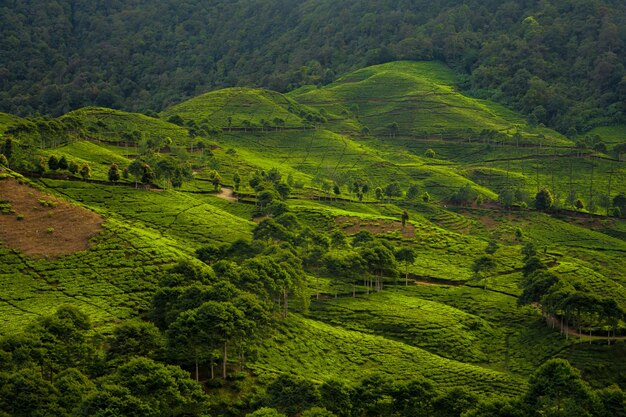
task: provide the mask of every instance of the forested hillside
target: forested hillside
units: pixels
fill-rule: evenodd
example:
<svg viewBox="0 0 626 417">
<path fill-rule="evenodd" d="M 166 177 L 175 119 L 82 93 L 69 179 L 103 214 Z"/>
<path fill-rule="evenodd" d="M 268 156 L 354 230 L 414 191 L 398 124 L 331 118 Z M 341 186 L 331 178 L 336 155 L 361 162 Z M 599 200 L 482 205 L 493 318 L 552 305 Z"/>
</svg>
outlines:
<svg viewBox="0 0 626 417">
<path fill-rule="evenodd" d="M 500 1 L 493 0 L 391 1 L 322 0 L 184 1 L 165 0 L 151 1 L 16 0 L 2 2 L 0 9 L 0 111 L 28 116 L 37 112 L 56 116 L 86 105 L 98 105 L 133 111 L 157 111 L 214 88 L 240 85 L 265 87 L 284 92 L 306 84 L 326 84 L 349 70 L 398 59 L 443 61 L 465 76 L 459 86 L 476 96 L 495 99 L 519 110 L 533 123 L 543 123 L 571 136 L 597 125 L 624 122 L 625 75 L 626 7 L 623 2 L 610 0 Z"/>
</svg>

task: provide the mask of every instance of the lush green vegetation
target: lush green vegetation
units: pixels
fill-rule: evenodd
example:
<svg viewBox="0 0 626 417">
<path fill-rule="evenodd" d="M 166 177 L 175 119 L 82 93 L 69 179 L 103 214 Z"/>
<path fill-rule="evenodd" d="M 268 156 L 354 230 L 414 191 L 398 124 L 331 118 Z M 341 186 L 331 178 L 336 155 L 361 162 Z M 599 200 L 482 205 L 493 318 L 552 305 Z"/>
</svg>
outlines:
<svg viewBox="0 0 626 417">
<path fill-rule="evenodd" d="M 464 96 L 453 86 L 458 76 L 440 63 L 402 62 L 377 65 L 344 76 L 325 87 L 300 89 L 285 95 L 266 90 L 238 88 L 212 92 L 164 110 L 159 118 L 103 108 L 85 108 L 57 118 L 1 116 L 0 173 L 0 398 L 18 398 L 27 375 L 49 401 L 0 400 L 0 410 L 11 415 L 246 415 L 462 415 L 532 415 L 559 406 L 573 414 L 606 415 L 613 400 L 623 412 L 625 310 L 626 168 L 609 150 L 596 149 L 525 121 L 522 116 L 497 104 Z M 93 211 L 105 220 L 81 249 L 62 256 L 47 256 L 45 245 L 64 245 L 73 224 L 50 230 L 46 218 L 63 219 L 65 203 Z M 167 393 L 160 402 L 125 376 L 132 373 L 148 379 L 158 373 Z M 8 242 L 41 236 L 48 236 L 35 255 Z M 66 396 L 68 380 L 74 381 L 76 395 Z M 576 400 L 551 390 L 557 385 Z M 570 367 L 562 358 L 570 360 L 583 374 Z M 30 201 L 35 191 L 46 195 Z"/>
<path fill-rule="evenodd" d="M 0 35 L 2 51 L 0 111 L 28 115 L 39 112 L 56 116 L 83 106 L 96 105 L 135 111 L 158 111 L 217 87 L 252 85 L 285 92 L 304 85 L 325 85 L 351 70 L 396 60 L 436 60 L 445 62 L 463 76 L 458 83 L 475 96 L 494 98 L 522 112 L 532 124 L 542 123 L 569 134 L 588 131 L 593 126 L 624 123 L 625 34 L 623 30 L 626 12 L 622 3 L 605 0 L 586 1 L 560 0 L 551 2 L 445 1 L 383 2 L 370 3 L 341 1 L 259 1 L 236 5 L 224 0 L 207 4 L 166 0 L 102 5 L 78 3 L 65 0 L 49 0 L 43 3 L 17 2 L 0 10 L 4 25 Z"/>
</svg>

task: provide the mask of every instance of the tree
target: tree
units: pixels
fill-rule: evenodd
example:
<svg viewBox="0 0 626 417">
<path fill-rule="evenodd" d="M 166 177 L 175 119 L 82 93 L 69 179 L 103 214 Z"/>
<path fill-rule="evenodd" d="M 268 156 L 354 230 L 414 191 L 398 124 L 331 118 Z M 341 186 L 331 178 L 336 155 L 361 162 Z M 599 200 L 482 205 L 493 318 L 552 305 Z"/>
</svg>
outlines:
<svg viewBox="0 0 626 417">
<path fill-rule="evenodd" d="M 189 379 L 188 373 L 177 367 L 161 364 L 147 358 L 134 358 L 117 369 L 110 379 L 114 383 L 127 389 L 131 395 L 148 405 L 152 409 L 154 414 L 162 416 L 189 415 L 199 415 L 205 408 L 205 397 L 201 385 Z M 99 415 L 126 415 L 124 414 L 95 414 Z"/>
<path fill-rule="evenodd" d="M 287 183 L 283 182 L 280 182 L 274 185 L 276 186 L 274 187 L 280 198 L 284 200 L 288 198 L 288 197 L 291 192 L 291 188 Z"/>
<path fill-rule="evenodd" d="M 480 257 L 475 260 L 472 266 L 472 270 L 477 278 L 479 278 L 488 271 L 492 269 L 496 266 L 495 262 L 491 256 L 484 255 Z M 487 276 L 484 276 L 484 289 L 488 288 L 487 287 Z"/>
<path fill-rule="evenodd" d="M 281 413 L 277 410 L 275 408 L 263 407 L 251 413 L 247 414 L 246 413 L 246 417 L 287 417 L 285 414 Z"/>
<path fill-rule="evenodd" d="M 396 197 L 401 197 L 402 195 L 402 191 L 398 182 L 392 182 L 386 186 L 384 190 L 384 194 L 389 198 Z"/>
<path fill-rule="evenodd" d="M 118 167 L 116 163 L 112 163 L 109 168 L 108 175 L 108 180 L 112 182 L 116 182 L 120 180 L 120 172 Z"/>
<path fill-rule="evenodd" d="M 128 388 L 116 384 L 108 383 L 99 389 L 94 391 L 83 400 L 78 411 L 75 415 L 79 417 L 104 416 L 146 417 L 156 417 L 160 415 L 158 410 L 154 410 L 151 406 L 135 396 L 131 392 Z"/>
<path fill-rule="evenodd" d="M 376 199 L 380 201 L 382 200 L 384 195 L 383 191 L 381 187 L 377 187 L 375 190 L 375 195 Z"/>
<path fill-rule="evenodd" d="M 330 239 L 331 237 L 331 243 L 332 247 L 337 248 L 342 248 L 346 246 L 347 245 L 347 241 L 346 236 L 342 231 L 338 230 L 334 230 L 331 234 Z"/>
<path fill-rule="evenodd" d="M 48 160 L 48 167 L 51 171 L 55 171 L 59 169 L 59 166 L 57 157 L 55 155 L 51 155 Z"/>
<path fill-rule="evenodd" d="M 67 170 L 68 168 L 68 162 L 65 156 L 66 155 L 62 155 L 58 162 L 58 168 L 61 170 Z"/>
<path fill-rule="evenodd" d="M 220 348 L 220 344 L 211 328 L 206 326 L 211 324 L 202 320 L 198 313 L 197 309 L 191 309 L 180 313 L 176 319 L 168 328 L 166 332 L 168 353 L 169 357 L 181 363 L 194 364 L 195 368 L 194 376 L 197 382 L 199 379 L 199 364 L 211 360 L 211 379 L 214 379 L 214 368 L 213 363 L 214 359 L 219 357 L 218 353 Z"/>
<path fill-rule="evenodd" d="M 313 407 L 309 409 L 304 411 L 301 415 L 303 417 L 338 417 L 332 412 L 327 410 L 327 409 L 319 407 Z"/>
<path fill-rule="evenodd" d="M 340 186 L 335 183 L 333 186 L 333 192 L 335 195 L 335 200 L 341 193 Z"/>
<path fill-rule="evenodd" d="M 41 373 L 34 369 L 23 369 L 14 373 L 0 376 L 0 411 L 3 411 L 5 416 L 20 417 L 44 416 L 51 415 L 58 415 L 59 410 L 58 401 L 59 392 L 50 382 L 43 379 Z"/>
<path fill-rule="evenodd" d="M 295 415 L 319 403 L 320 396 L 316 387 L 310 380 L 295 377 L 285 374 L 281 374 L 278 378 L 268 385 L 266 392 L 266 401 L 268 405 L 288 415 Z"/>
<path fill-rule="evenodd" d="M 451 200 L 454 204 L 464 205 L 469 205 L 473 202 L 478 198 L 478 193 L 468 183 L 462 186 L 452 195 Z"/>
<path fill-rule="evenodd" d="M 266 173 L 265 178 L 269 181 L 275 184 L 278 184 L 282 178 L 282 175 L 279 170 L 275 167 L 273 167 Z"/>
<path fill-rule="evenodd" d="M 394 137 L 398 134 L 399 128 L 399 126 L 397 122 L 390 123 L 392 124 L 387 125 L 387 129 L 389 130 L 390 134 L 390 136 Z"/>
<path fill-rule="evenodd" d="M 110 358 L 120 358 L 127 360 L 131 357 L 137 356 L 146 357 L 155 359 L 161 352 L 164 346 L 163 338 L 157 327 L 153 324 L 148 322 L 134 321 L 128 321 L 114 328 L 112 337 L 108 341 L 109 347 L 106 354 Z"/>
<path fill-rule="evenodd" d="M 97 390 L 94 383 L 90 381 L 86 375 L 74 368 L 69 368 L 59 373 L 53 383 L 54 387 L 59 391 L 58 402 L 59 406 L 66 411 L 66 415 L 77 415 L 79 410 L 80 404 L 90 395 Z"/>
<path fill-rule="evenodd" d="M 435 415 L 433 408 L 433 403 L 435 396 L 434 386 L 430 381 L 423 377 L 417 377 L 405 383 L 398 383 L 393 386 L 392 397 L 393 395 L 393 408 L 398 415 L 418 417 L 425 417 Z"/>
<path fill-rule="evenodd" d="M 147 165 L 140 160 L 136 159 L 127 167 L 127 171 L 134 177 L 135 181 L 135 187 L 138 188 L 138 182 L 143 179 L 145 171 Z"/>
<path fill-rule="evenodd" d="M 574 207 L 578 210 L 580 211 L 581 210 L 584 208 L 584 204 L 582 200 L 580 199 L 576 199 L 575 204 L 574 202 Z"/>
<path fill-rule="evenodd" d="M 154 181 L 155 177 L 155 173 L 152 168 L 151 166 L 146 163 L 142 163 L 142 169 L 143 173 L 141 177 L 141 182 L 145 184 L 150 184 Z"/>
<path fill-rule="evenodd" d="M 13 139 L 10 137 L 6 137 L 6 138 L 3 145 L 0 149 L 0 154 L 4 155 L 8 161 L 11 161 L 13 154 L 14 149 L 13 148 Z"/>
<path fill-rule="evenodd" d="M 344 383 L 337 380 L 332 379 L 324 382 L 319 388 L 321 403 L 324 407 L 340 417 L 350 417 L 352 414 L 352 399 L 354 396 L 354 389 Z"/>
<path fill-rule="evenodd" d="M 74 161 L 70 161 L 68 166 L 68 170 L 72 175 L 76 175 L 79 172 L 80 168 L 78 164 Z"/>
<path fill-rule="evenodd" d="M 83 163 L 81 167 L 79 172 L 83 180 L 87 180 L 91 175 L 91 169 L 88 163 Z"/>
<path fill-rule="evenodd" d="M 510 209 L 511 207 L 515 202 L 515 195 L 514 191 L 510 188 L 506 188 L 500 192 L 498 196 L 498 200 L 505 208 L 506 209 Z"/>
<path fill-rule="evenodd" d="M 436 157 L 436 153 L 432 148 L 428 148 L 425 152 L 425 157 L 430 158 L 434 158 Z"/>
<path fill-rule="evenodd" d="M 572 367 L 566 359 L 550 359 L 540 366 L 530 379 L 528 391 L 523 399 L 523 404 L 538 415 L 574 416 L 589 415 L 593 405 L 593 400 L 590 388 L 582 378 L 579 371 Z"/>
<path fill-rule="evenodd" d="M 419 194 L 419 187 L 415 184 L 411 184 L 408 189 L 406 193 L 406 199 L 410 201 L 412 201 L 418 198 Z"/>
<path fill-rule="evenodd" d="M 626 194 L 622 192 L 613 198 L 612 202 L 614 207 L 618 208 L 619 209 L 622 216 L 626 216 Z"/>
<path fill-rule="evenodd" d="M 405 286 L 408 286 L 408 266 L 414 263 L 416 258 L 416 253 L 412 248 L 408 247 L 404 247 L 394 253 L 395 259 L 401 262 L 404 262 L 405 268 Z"/>
<path fill-rule="evenodd" d="M 535 206 L 537 210 L 544 211 L 549 211 L 552 207 L 554 203 L 554 197 L 551 191 L 547 188 L 544 188 L 538 192 L 535 197 Z"/>
<path fill-rule="evenodd" d="M 433 402 L 433 407 L 436 411 L 436 417 L 458 417 L 475 407 L 479 399 L 465 388 L 458 387 L 446 392 L 438 397 Z"/>
<path fill-rule="evenodd" d="M 235 192 L 239 193 L 239 190 L 241 182 L 241 177 L 238 172 L 234 172 L 236 173 L 233 176 L 234 188 Z"/>
<path fill-rule="evenodd" d="M 220 175 L 217 171 L 214 170 L 210 173 L 209 178 L 214 188 L 215 192 L 219 191 L 222 179 Z"/>
<path fill-rule="evenodd" d="M 371 276 L 375 278 L 368 283 L 368 291 L 371 286 L 377 291 L 383 291 L 383 284 L 382 279 L 384 275 L 395 277 L 397 274 L 397 265 L 393 254 L 387 247 L 377 242 L 365 247 L 361 247 L 359 252 L 366 264 Z"/>
<path fill-rule="evenodd" d="M 493 240 L 490 240 L 485 250 L 485 253 L 492 255 L 498 250 L 499 246 L 496 240 L 492 239 Z"/>
</svg>

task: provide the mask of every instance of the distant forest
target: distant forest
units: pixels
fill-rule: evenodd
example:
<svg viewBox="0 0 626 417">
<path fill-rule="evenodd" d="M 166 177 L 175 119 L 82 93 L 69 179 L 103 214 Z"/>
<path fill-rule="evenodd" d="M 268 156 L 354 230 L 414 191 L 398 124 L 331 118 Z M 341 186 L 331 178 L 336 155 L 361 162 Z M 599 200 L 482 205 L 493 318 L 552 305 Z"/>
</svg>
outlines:
<svg viewBox="0 0 626 417">
<path fill-rule="evenodd" d="M 133 111 L 156 111 L 211 89 L 239 85 L 264 87 L 284 92 L 308 84 L 327 84 L 349 70 L 395 60 L 442 60 L 461 74 L 459 87 L 475 96 L 497 100 L 523 112 L 532 122 L 541 123 L 564 132 L 583 132 L 596 125 L 626 122 L 626 3 L 620 0 L 521 0 L 504 2 L 497 0 L 329 0 L 5 0 L 0 3 L 0 111 L 22 115 L 47 114 L 55 116 L 86 105 L 98 105 Z"/>
</svg>

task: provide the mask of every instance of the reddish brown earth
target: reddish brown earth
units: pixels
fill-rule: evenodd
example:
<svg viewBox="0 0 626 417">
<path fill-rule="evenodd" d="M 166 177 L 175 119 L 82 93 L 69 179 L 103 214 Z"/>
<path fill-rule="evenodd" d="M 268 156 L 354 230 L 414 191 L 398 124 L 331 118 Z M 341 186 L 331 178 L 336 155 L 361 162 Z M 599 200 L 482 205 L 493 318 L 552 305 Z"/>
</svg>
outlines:
<svg viewBox="0 0 626 417">
<path fill-rule="evenodd" d="M 0 180 L 0 201 L 9 202 L 14 213 L 0 214 L 0 240 L 3 245 L 17 250 L 29 256 L 54 258 L 88 249 L 90 239 L 101 231 L 103 221 L 102 217 L 93 212 L 75 205 L 25 184 L 21 184 L 13 178 Z M 23 220 L 18 220 L 18 215 L 23 216 Z"/>
</svg>

